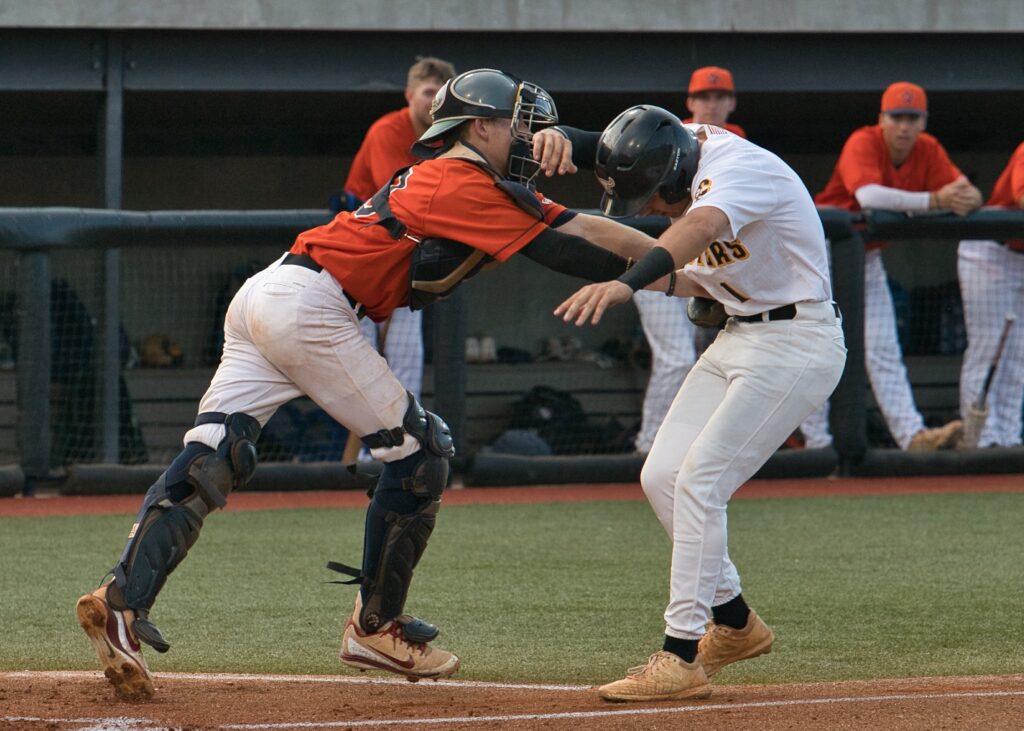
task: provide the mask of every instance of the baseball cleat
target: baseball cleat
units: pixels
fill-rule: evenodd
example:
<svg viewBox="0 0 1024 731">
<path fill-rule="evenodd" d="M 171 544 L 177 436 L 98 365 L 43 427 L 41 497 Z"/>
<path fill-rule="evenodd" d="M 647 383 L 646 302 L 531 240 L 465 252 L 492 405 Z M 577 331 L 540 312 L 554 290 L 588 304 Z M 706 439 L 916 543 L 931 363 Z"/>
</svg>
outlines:
<svg viewBox="0 0 1024 731">
<path fill-rule="evenodd" d="M 114 688 L 118 696 L 128 701 L 137 701 L 151 698 L 155 692 L 153 681 L 142 653 L 140 645 L 132 629 L 135 613 L 130 609 L 116 610 L 109 605 L 106 598 L 108 583 L 95 591 L 80 598 L 76 606 L 76 612 L 79 623 L 91 641 L 107 678 Z"/>
<path fill-rule="evenodd" d="M 746 625 L 741 631 L 722 624 L 709 622 L 707 631 L 700 641 L 698 647 L 698 656 L 706 674 L 710 678 L 727 665 L 739 661 L 770 653 L 774 639 L 774 633 L 751 608 Z"/>
<path fill-rule="evenodd" d="M 388 622 L 376 633 L 363 632 L 359 624 L 359 616 L 362 604 L 358 594 L 354 611 L 348 620 L 343 635 L 339 657 L 342 662 L 360 670 L 381 670 L 402 675 L 413 683 L 424 677 L 435 680 L 449 677 L 459 669 L 460 662 L 457 656 L 443 649 L 431 647 L 427 643 L 408 639 L 402 625 L 394 620 Z"/>
<path fill-rule="evenodd" d="M 382 670 L 402 675 L 412 682 L 425 678 L 436 680 L 448 677 L 459 669 L 459 658 L 446 650 L 431 647 L 425 643 L 408 641 L 404 636 L 401 625 L 393 621 L 386 623 L 380 632 L 364 634 L 351 618 L 343 634 L 340 658 L 343 663 L 361 670 Z"/>
<path fill-rule="evenodd" d="M 668 651 L 659 651 L 650 656 L 647 664 L 629 669 L 625 678 L 599 687 L 598 694 L 604 700 L 620 702 L 692 699 L 702 699 L 711 696 L 711 688 L 706 674 L 698 659 L 691 663 L 687 663 L 678 656 Z"/>
</svg>

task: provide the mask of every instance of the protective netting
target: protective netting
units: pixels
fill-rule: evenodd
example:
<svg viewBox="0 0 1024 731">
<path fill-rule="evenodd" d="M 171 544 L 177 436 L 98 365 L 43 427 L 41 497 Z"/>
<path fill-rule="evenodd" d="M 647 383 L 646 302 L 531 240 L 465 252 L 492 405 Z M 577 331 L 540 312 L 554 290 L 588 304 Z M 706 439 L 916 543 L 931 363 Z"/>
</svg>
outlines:
<svg viewBox="0 0 1024 731">
<path fill-rule="evenodd" d="M 195 417 L 197 405 L 219 359 L 223 341 L 223 320 L 229 300 L 246 278 L 282 254 L 283 247 L 182 247 L 169 250 L 146 248 L 121 250 L 121 311 L 119 320 L 118 459 L 121 464 L 166 463 L 181 449 L 181 437 Z M 104 251 L 97 249 L 66 249 L 52 252 L 50 259 L 51 369 L 50 388 L 51 468 L 103 461 L 103 440 L 100 368 L 103 354 L 102 310 L 104 299 Z M 262 460 L 324 460 L 340 458 L 347 432 L 306 398 L 286 404 L 267 426 L 260 444 Z M 18 461 L 16 364 L 18 335 L 16 255 L 3 250 L 0 291 L 0 463 Z"/>
<path fill-rule="evenodd" d="M 246 278 L 281 254 L 284 247 L 188 246 L 122 249 L 118 403 L 119 461 L 125 464 L 166 463 L 176 454 L 219 357 L 224 313 L 231 297 Z M 517 453 L 570 455 L 633 452 L 650 368 L 650 349 L 635 317 L 620 335 L 597 347 L 582 347 L 570 337 L 541 337 L 532 352 L 507 341 L 500 329 L 472 335 L 465 348 L 469 369 L 466 399 L 466 444 L 470 453 L 485 446 Z M 101 460 L 103 455 L 99 368 L 103 339 L 100 329 L 104 287 L 104 251 L 94 248 L 53 250 L 50 260 L 51 357 L 51 467 Z M 955 415 L 958 362 L 966 342 L 956 280 L 909 287 L 890 277 L 899 340 L 909 361 L 943 358 L 941 371 L 910 368 L 916 395 L 925 394 L 919 405 L 930 424 Z M 340 459 L 348 433 L 306 398 L 285 405 L 267 427 L 259 445 L 264 461 L 315 461 Z M 9 250 L 0 252 L 0 463 L 18 461 L 16 364 L 17 352 L 17 255 Z M 696 352 L 704 350 L 713 334 L 700 329 L 694 332 Z M 428 365 L 423 402 L 430 404 L 433 386 Z M 874 443 L 882 447 L 886 436 L 878 429 Z M 429 314 L 424 327 L 431 338 Z"/>
</svg>

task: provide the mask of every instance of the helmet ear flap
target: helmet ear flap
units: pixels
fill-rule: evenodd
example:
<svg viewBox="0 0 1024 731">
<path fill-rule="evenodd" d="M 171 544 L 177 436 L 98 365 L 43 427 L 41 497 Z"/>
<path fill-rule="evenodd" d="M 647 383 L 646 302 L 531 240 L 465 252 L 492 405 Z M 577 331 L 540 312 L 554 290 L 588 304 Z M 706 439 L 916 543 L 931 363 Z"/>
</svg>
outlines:
<svg viewBox="0 0 1024 731">
<path fill-rule="evenodd" d="M 673 124 L 670 128 L 673 134 L 675 151 L 673 160 L 669 170 L 666 174 L 665 184 L 659 189 L 659 193 L 665 202 L 672 204 L 680 202 L 690 197 L 693 179 L 695 175 L 700 151 L 698 142 L 694 134 L 681 125 Z M 670 177 L 674 172 L 674 179 Z"/>
</svg>

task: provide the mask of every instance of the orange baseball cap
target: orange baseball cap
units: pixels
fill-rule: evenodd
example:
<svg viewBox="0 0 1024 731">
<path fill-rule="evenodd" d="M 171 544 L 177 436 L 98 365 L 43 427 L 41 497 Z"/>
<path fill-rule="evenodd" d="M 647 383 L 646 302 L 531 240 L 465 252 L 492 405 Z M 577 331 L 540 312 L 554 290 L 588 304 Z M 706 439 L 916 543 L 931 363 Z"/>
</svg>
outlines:
<svg viewBox="0 0 1024 731">
<path fill-rule="evenodd" d="M 692 95 L 700 92 L 717 90 L 734 93 L 735 91 L 732 75 L 729 70 L 720 67 L 711 66 L 700 68 L 694 71 L 689 82 L 688 94 Z"/>
<path fill-rule="evenodd" d="M 923 88 L 913 83 L 900 81 L 891 84 L 882 95 L 881 106 L 881 112 L 891 114 L 908 114 L 927 115 L 927 97 Z"/>
</svg>

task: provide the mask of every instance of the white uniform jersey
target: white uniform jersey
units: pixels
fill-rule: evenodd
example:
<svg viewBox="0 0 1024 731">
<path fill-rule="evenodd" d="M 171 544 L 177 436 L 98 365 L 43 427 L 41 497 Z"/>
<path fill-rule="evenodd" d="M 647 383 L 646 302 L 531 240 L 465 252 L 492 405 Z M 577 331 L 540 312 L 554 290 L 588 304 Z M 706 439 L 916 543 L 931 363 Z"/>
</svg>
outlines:
<svg viewBox="0 0 1024 731">
<path fill-rule="evenodd" d="M 722 303 L 729 315 L 752 315 L 787 304 L 831 300 L 832 293 L 823 228 L 812 198 L 797 174 L 776 155 L 720 128 L 709 125 L 686 124 L 695 134 L 703 130 L 707 138 L 702 144 L 699 163 L 693 181 L 693 201 L 687 212 L 709 205 L 720 210 L 729 218 L 729 233 L 684 267 L 684 273 Z"/>
</svg>

